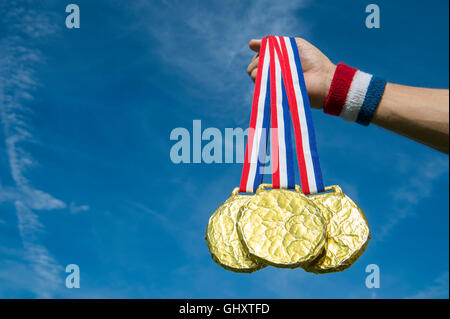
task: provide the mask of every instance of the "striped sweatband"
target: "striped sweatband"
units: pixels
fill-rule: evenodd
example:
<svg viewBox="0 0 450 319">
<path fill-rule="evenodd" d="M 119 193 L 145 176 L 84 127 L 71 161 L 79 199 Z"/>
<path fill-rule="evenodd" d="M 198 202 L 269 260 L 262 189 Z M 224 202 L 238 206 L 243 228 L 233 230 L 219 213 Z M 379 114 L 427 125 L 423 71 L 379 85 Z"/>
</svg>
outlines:
<svg viewBox="0 0 450 319">
<path fill-rule="evenodd" d="M 324 107 L 324 112 L 331 115 L 340 116 L 347 121 L 355 121 L 362 125 L 368 126 L 370 123 L 382 97 L 387 82 L 383 79 L 348 66 L 343 63 L 338 63 Z"/>
</svg>

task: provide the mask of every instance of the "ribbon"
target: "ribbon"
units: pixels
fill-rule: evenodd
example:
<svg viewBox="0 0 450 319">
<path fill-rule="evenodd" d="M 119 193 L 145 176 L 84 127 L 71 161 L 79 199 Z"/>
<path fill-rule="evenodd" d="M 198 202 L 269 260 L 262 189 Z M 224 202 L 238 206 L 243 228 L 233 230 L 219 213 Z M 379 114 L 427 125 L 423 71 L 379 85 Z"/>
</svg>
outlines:
<svg viewBox="0 0 450 319">
<path fill-rule="evenodd" d="M 324 186 L 311 113 L 311 109 L 304 80 L 298 49 L 294 38 L 269 36 L 262 40 L 254 93 L 253 98 L 249 132 L 240 186 L 240 192 L 254 192 L 262 182 L 261 163 L 260 159 L 265 157 L 267 145 L 269 122 L 271 123 L 272 188 L 291 189 L 295 187 L 295 177 L 293 165 L 293 154 L 290 119 L 292 120 L 296 143 L 297 157 L 303 194 L 311 194 L 324 191 Z"/>
<path fill-rule="evenodd" d="M 275 50 L 273 39 L 269 38 L 270 64 L 270 87 L 271 109 L 271 146 L 272 168 L 272 187 L 275 189 L 283 188 L 284 189 L 295 189 L 295 177 L 293 159 L 293 152 L 291 134 L 291 121 L 289 111 L 289 105 L 286 91 L 282 76 L 282 68 L 280 63 L 279 56 Z"/>
<path fill-rule="evenodd" d="M 249 130 L 239 191 L 253 193 L 262 182 L 261 165 L 260 159 L 265 156 L 266 152 L 270 114 L 270 87 L 269 76 L 270 54 L 267 48 L 268 38 L 263 38 L 261 45 L 260 54 L 258 64 L 258 69 L 255 84 Z M 263 144 L 265 140 L 266 145 Z"/>
<path fill-rule="evenodd" d="M 297 156 L 302 188 L 303 193 L 310 194 L 324 191 L 324 185 L 317 148 L 314 128 L 311 113 L 311 109 L 307 93 L 299 54 L 295 38 L 268 36 L 281 62 L 283 78 L 287 93 L 293 124 L 296 142 Z"/>
</svg>

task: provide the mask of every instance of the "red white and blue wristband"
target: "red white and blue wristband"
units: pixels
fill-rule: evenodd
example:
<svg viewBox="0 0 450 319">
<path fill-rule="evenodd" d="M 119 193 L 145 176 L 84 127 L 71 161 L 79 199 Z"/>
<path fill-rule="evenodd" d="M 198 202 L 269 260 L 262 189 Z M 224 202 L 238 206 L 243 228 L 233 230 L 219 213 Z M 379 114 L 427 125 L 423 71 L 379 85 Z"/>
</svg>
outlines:
<svg viewBox="0 0 450 319">
<path fill-rule="evenodd" d="M 351 122 L 353 121 L 365 126 L 369 125 L 380 102 L 384 92 L 386 84 L 385 80 L 381 78 L 361 71 L 346 65 L 343 63 L 338 63 L 324 107 L 324 112 L 331 115 L 340 116 L 345 120 Z"/>
</svg>

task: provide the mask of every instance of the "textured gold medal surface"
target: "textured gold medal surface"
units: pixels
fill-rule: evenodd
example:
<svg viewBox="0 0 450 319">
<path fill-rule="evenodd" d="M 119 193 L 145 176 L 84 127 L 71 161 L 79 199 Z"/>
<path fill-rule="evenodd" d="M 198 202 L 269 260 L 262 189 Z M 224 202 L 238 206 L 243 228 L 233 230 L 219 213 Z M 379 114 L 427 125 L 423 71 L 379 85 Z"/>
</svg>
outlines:
<svg viewBox="0 0 450 319">
<path fill-rule="evenodd" d="M 258 189 L 255 195 L 241 208 L 238 218 L 238 233 L 251 255 L 264 262 L 277 267 L 288 268 L 296 268 L 316 258 L 323 250 L 326 238 L 326 223 L 318 207 L 304 195 L 299 192 L 280 189 L 265 190 L 268 184 L 262 184 Z"/>
<path fill-rule="evenodd" d="M 334 192 L 308 196 L 314 202 L 319 206 L 322 205 L 328 209 L 322 209 L 323 214 L 327 222 L 327 237 L 324 254 L 305 267 L 305 270 L 317 273 L 324 273 L 341 271 L 350 267 L 362 254 L 367 246 L 371 236 L 369 226 L 365 216 L 361 209 L 349 197 L 344 194 L 339 186 L 326 187 L 325 191 L 332 191 Z"/>
<path fill-rule="evenodd" d="M 209 250 L 214 261 L 224 268 L 231 271 L 249 273 L 265 267 L 265 265 L 249 255 L 245 247 L 240 240 L 236 228 L 237 216 L 240 208 L 253 197 L 250 195 L 243 195 L 239 194 L 239 188 L 235 188 L 232 193 L 231 197 L 220 206 L 209 219 L 205 237 Z"/>
</svg>

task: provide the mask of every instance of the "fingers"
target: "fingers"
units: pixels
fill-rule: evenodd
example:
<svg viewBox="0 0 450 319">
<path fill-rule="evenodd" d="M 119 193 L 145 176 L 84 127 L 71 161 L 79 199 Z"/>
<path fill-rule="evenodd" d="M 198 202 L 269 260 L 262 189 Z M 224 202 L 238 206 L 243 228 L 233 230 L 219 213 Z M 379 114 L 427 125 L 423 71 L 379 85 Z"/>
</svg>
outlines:
<svg viewBox="0 0 450 319">
<path fill-rule="evenodd" d="M 261 40 L 259 39 L 252 39 L 251 41 L 250 39 L 249 45 L 250 49 L 251 49 L 256 52 L 259 52 L 261 45 Z"/>
<path fill-rule="evenodd" d="M 257 73 L 257 69 L 259 60 L 259 53 L 261 46 L 261 40 L 259 39 L 252 39 L 249 43 L 249 45 L 250 49 L 258 53 L 252 58 L 252 60 L 247 69 L 247 72 L 252 79 L 254 81 L 255 81 Z"/>
<path fill-rule="evenodd" d="M 254 82 L 256 80 L 257 72 L 257 68 L 253 70 L 250 74 L 250 76 Z"/>
<path fill-rule="evenodd" d="M 256 78 L 258 64 L 259 60 L 259 54 L 257 54 L 252 58 L 252 62 L 249 65 L 247 69 L 247 72 L 253 80 L 254 82 Z"/>
</svg>

